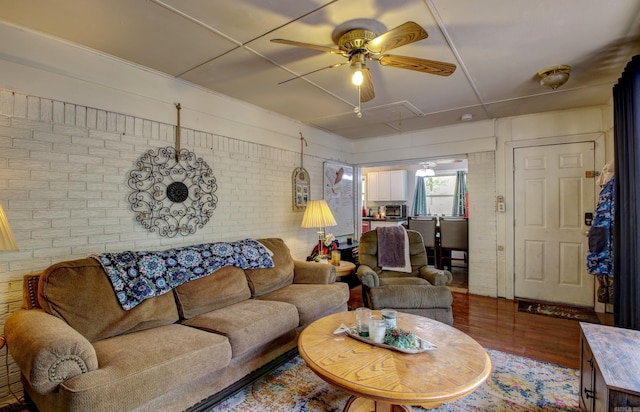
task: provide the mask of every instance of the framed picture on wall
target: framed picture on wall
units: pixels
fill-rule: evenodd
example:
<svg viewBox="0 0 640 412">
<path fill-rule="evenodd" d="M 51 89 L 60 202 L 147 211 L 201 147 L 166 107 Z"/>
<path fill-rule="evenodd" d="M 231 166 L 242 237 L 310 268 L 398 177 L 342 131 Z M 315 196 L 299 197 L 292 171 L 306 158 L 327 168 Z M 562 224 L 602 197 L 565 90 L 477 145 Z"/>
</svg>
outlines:
<svg viewBox="0 0 640 412">
<path fill-rule="evenodd" d="M 310 184 L 308 172 L 303 167 L 299 167 L 294 170 L 292 177 L 292 183 L 293 205 L 293 211 L 303 211 L 307 204 L 309 199 L 309 190 Z"/>
<path fill-rule="evenodd" d="M 355 225 L 355 220 L 354 171 L 352 166 L 344 164 L 326 161 L 324 164 L 323 186 L 324 198 L 331 210 L 337 222 L 337 226 L 325 229 L 327 233 L 331 233 L 335 236 L 349 235 L 354 233 Z"/>
</svg>

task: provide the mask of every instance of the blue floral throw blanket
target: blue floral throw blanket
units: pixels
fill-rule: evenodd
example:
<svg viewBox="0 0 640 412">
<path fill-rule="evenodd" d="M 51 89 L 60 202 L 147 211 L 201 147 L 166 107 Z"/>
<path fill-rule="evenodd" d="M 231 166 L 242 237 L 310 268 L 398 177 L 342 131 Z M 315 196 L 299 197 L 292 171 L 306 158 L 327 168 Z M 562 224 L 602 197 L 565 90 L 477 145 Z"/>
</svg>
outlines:
<svg viewBox="0 0 640 412">
<path fill-rule="evenodd" d="M 154 252 L 140 251 L 135 252 L 105 253 L 92 256 L 99 261 L 108 276 L 121 307 L 126 311 L 135 307 L 145 299 L 163 294 L 184 283 L 209 275 L 215 271 L 226 266 L 236 266 L 242 269 L 274 268 L 271 252 L 258 241 L 251 239 L 246 239 L 238 241 L 209 243 Z"/>
</svg>

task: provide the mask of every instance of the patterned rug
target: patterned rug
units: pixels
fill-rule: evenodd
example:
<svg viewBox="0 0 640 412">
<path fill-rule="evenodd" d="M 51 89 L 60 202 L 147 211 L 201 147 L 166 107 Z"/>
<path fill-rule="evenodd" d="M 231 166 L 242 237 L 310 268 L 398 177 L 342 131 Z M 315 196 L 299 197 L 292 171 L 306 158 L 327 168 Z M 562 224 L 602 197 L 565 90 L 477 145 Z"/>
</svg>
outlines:
<svg viewBox="0 0 640 412">
<path fill-rule="evenodd" d="M 493 367 L 491 376 L 481 387 L 467 397 L 448 403 L 429 411 L 476 411 L 530 411 L 573 411 L 578 412 L 579 371 L 492 350 L 487 350 L 491 358 Z M 342 411 L 349 395 L 331 386 L 320 379 L 308 368 L 303 360 L 298 356 L 219 404 L 208 412 L 232 411 L 237 412 L 260 411 L 305 412 Z M 414 407 L 414 411 L 426 411 L 422 408 Z"/>
<path fill-rule="evenodd" d="M 601 323 L 596 313 L 593 309 L 589 308 L 569 306 L 536 301 L 524 300 L 518 300 L 518 311 L 523 312 L 573 320 L 598 324 Z"/>
</svg>

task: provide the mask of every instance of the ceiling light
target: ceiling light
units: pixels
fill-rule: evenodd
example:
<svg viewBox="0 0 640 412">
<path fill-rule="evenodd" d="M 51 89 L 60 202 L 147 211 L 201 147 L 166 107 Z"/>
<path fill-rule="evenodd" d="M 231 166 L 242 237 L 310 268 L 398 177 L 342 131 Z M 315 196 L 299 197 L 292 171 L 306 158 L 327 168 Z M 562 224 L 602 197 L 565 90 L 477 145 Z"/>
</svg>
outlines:
<svg viewBox="0 0 640 412">
<path fill-rule="evenodd" d="M 362 71 L 362 64 L 357 62 L 354 66 L 355 70 L 352 76 L 352 83 L 357 86 L 361 86 L 363 82 L 364 77 Z"/>
<path fill-rule="evenodd" d="M 422 164 L 422 168 L 417 170 L 415 175 L 418 177 L 430 177 L 435 176 L 435 172 L 433 168 L 436 165 L 432 163 L 425 163 L 427 164 Z"/>
<path fill-rule="evenodd" d="M 567 65 L 557 65 L 546 68 L 542 70 L 537 73 L 540 78 L 541 78 L 540 83 L 543 87 L 549 88 L 555 90 L 566 83 L 568 81 L 570 74 L 571 66 Z"/>
<path fill-rule="evenodd" d="M 461 115 L 461 120 L 464 121 L 468 121 L 472 120 L 473 116 L 472 114 L 468 113 Z"/>
</svg>

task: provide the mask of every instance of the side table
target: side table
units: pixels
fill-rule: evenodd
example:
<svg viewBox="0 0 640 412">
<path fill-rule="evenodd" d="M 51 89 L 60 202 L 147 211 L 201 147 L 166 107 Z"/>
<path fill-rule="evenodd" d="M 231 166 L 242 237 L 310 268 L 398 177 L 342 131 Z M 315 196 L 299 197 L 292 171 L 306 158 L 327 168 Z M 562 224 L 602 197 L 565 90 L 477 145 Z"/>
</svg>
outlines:
<svg viewBox="0 0 640 412">
<path fill-rule="evenodd" d="M 348 276 L 354 273 L 356 266 L 354 263 L 347 261 L 341 260 L 339 266 L 335 266 L 336 270 L 337 277 L 340 278 Z"/>
<path fill-rule="evenodd" d="M 354 274 L 355 273 L 356 265 L 350 261 L 340 260 L 340 266 L 334 266 L 336 269 L 336 281 L 347 283 L 349 285 L 349 289 L 351 289 L 358 285 L 359 285 L 359 281 Z"/>
<path fill-rule="evenodd" d="M 640 359 L 637 355 L 640 351 L 640 331 L 609 326 L 580 322 L 581 336 L 580 405 L 582 410 L 588 412 L 611 411 L 630 411 L 640 410 Z"/>
</svg>

